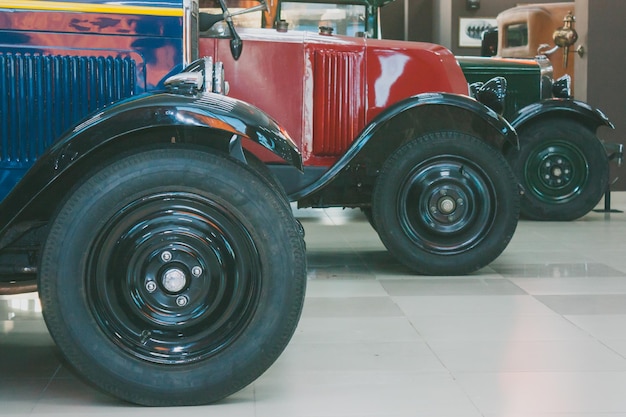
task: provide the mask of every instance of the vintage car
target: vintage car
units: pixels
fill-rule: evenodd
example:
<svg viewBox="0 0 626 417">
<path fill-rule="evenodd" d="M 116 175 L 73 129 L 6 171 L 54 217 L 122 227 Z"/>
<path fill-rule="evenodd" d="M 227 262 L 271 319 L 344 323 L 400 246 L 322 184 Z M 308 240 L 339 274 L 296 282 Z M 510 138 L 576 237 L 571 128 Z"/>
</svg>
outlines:
<svg viewBox="0 0 626 417">
<path fill-rule="evenodd" d="M 623 153 L 621 145 L 605 143 L 598 138 L 596 132 L 601 127 L 615 128 L 602 111 L 583 102 L 570 97 L 570 81 L 568 77 L 553 81 L 551 65 L 547 58 L 539 56 L 534 59 L 508 58 L 457 57 L 469 83 L 482 83 L 497 74 L 507 79 L 507 95 L 505 101 L 504 114 L 518 132 L 521 150 L 507 152 L 506 156 L 524 189 L 521 206 L 521 214 L 528 219 L 565 221 L 577 219 L 592 210 L 609 190 L 609 161 L 615 158 L 620 165 Z"/>
<path fill-rule="evenodd" d="M 527 83 L 514 81 L 509 83 L 508 116 L 520 134 L 522 153 L 509 158 L 526 189 L 526 196 L 523 200 L 522 212 L 532 218 L 562 220 L 571 220 L 592 209 L 604 193 L 605 197 L 605 210 L 610 210 L 609 168 L 608 161 L 614 159 L 621 165 L 623 154 L 622 144 L 600 142 L 595 133 L 600 126 L 615 127 L 601 111 L 574 99 L 574 52 L 583 57 L 584 47 L 575 44 L 578 38 L 575 28 L 575 2 L 521 4 L 498 14 L 496 29 L 483 39 L 483 51 L 491 50 L 497 66 L 507 67 L 509 62 L 523 62 L 525 58 L 542 68 L 551 67 L 550 77 L 557 79 L 551 92 L 549 82 L 533 83 L 548 87 L 537 89 L 528 83 L 532 77 L 524 77 L 520 71 L 518 77 L 527 78 Z M 484 69 L 489 65 L 488 60 L 464 58 L 461 62 L 469 81 L 475 81 L 488 78 L 493 73 Z M 523 106 L 514 102 L 524 94 L 534 93 L 539 92 L 539 99 L 544 107 L 529 106 L 531 116 L 521 108 L 533 102 L 522 99 Z"/>
<path fill-rule="evenodd" d="M 228 16 L 224 24 L 209 25 L 211 30 L 201 31 L 198 42 L 199 54 L 212 56 L 222 62 L 230 81 L 230 95 L 254 104 L 281 122 L 287 129 L 303 154 L 304 175 L 296 175 L 295 170 L 269 155 L 263 159 L 285 188 L 289 198 L 301 207 L 354 207 L 364 211 L 386 247 L 396 258 L 417 273 L 433 275 L 456 275 L 470 273 L 488 264 L 504 250 L 516 228 L 519 212 L 519 186 L 503 154 L 510 149 L 517 149 L 517 136 L 510 124 L 493 110 L 468 96 L 468 85 L 459 65 L 450 51 L 438 45 L 334 35 L 324 27 L 317 32 L 294 31 L 279 25 L 275 28 L 235 28 L 234 11 L 207 0 L 199 2 L 203 11 L 210 12 L 209 16 Z M 501 85 L 494 81 L 483 90 L 490 97 L 499 97 Z"/>
<path fill-rule="evenodd" d="M 552 34 L 562 23 L 567 10 L 573 10 L 573 3 L 558 3 L 543 5 L 521 5 L 498 16 L 499 27 L 505 27 L 504 34 L 500 33 L 499 55 L 518 57 L 524 56 L 530 59 L 487 58 L 463 56 L 456 56 L 469 83 L 483 83 L 497 76 L 505 77 L 507 84 L 504 115 L 518 132 L 521 150 L 510 148 L 505 154 L 524 190 L 521 202 L 521 214 L 526 218 L 538 220 L 574 220 L 584 215 L 594 208 L 609 190 L 609 161 L 614 158 L 620 165 L 622 158 L 622 144 L 602 143 L 596 133 L 599 127 L 615 127 L 601 111 L 573 98 L 571 77 L 563 73 L 561 48 L 542 49 L 551 57 L 539 56 L 528 47 L 551 41 Z M 277 5 L 274 20 L 295 30 L 315 30 L 315 21 L 332 28 L 334 33 L 379 39 L 381 33 L 379 13 L 388 0 L 282 0 Z M 258 21 L 237 22 L 243 25 L 260 25 Z M 560 70 L 556 79 L 554 67 L 556 62 Z M 266 18 L 263 22 L 270 27 L 274 22 Z M 561 30 L 562 38 L 574 39 Z"/>
<path fill-rule="evenodd" d="M 183 405 L 211 403 L 244 387 L 266 370 L 280 354 L 294 332 L 301 311 L 307 279 L 303 235 L 281 190 L 264 166 L 254 162 L 253 149 L 263 149 L 296 170 L 301 169 L 301 155 L 283 128 L 256 107 L 216 92 L 225 88 L 221 65 L 207 58 L 192 62 L 197 53 L 198 0 L 110 2 L 106 1 L 3 1 L 0 11 L 0 296 L 38 290 L 47 327 L 66 360 L 81 377 L 114 396 L 143 405 Z"/>
<path fill-rule="evenodd" d="M 574 76 L 574 65 L 569 55 L 576 51 L 580 54 L 584 53 L 582 47 L 574 48 L 574 44 L 577 40 L 578 36 L 574 28 L 575 16 L 575 2 L 557 2 L 555 3 L 538 3 L 522 4 L 503 11 L 497 15 L 497 45 L 494 50 L 499 57 L 532 58 L 539 54 L 548 56 L 552 64 L 555 78 L 559 78 L 564 75 Z"/>
</svg>

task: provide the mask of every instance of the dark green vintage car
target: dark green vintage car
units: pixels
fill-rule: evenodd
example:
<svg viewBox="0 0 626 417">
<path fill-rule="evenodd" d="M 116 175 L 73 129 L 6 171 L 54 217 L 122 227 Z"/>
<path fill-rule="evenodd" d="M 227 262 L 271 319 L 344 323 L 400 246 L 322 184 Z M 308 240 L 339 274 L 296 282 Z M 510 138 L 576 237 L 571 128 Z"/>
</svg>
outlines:
<svg viewBox="0 0 626 417">
<path fill-rule="evenodd" d="M 572 220 L 582 216 L 594 208 L 608 189 L 609 173 L 609 160 L 615 158 L 621 163 L 622 154 L 621 145 L 605 144 L 595 135 L 600 126 L 615 127 L 601 111 L 571 97 L 570 80 L 567 75 L 553 81 L 552 66 L 546 57 L 539 56 L 534 59 L 508 58 L 457 57 L 470 86 L 486 81 L 495 76 L 504 77 L 507 81 L 507 90 L 503 115 L 508 119 L 518 132 L 520 140 L 520 150 L 512 149 L 505 155 L 515 171 L 524 190 L 522 201 L 522 214 L 527 218 L 539 220 Z"/>
<path fill-rule="evenodd" d="M 522 213 L 526 218 L 538 220 L 571 220 L 581 217 L 594 208 L 608 189 L 609 177 L 609 160 L 615 158 L 621 164 L 621 145 L 605 144 L 596 136 L 597 128 L 604 126 L 613 128 L 612 124 L 601 111 L 571 97 L 571 80 L 566 76 L 554 81 L 552 63 L 541 55 L 533 59 L 458 56 L 458 60 L 470 85 L 486 81 L 496 76 L 505 77 L 507 86 L 504 115 L 517 130 L 520 138 L 520 149 L 510 149 L 506 156 L 517 175 L 524 192 L 522 200 Z M 391 0 L 281 0 L 276 11 L 276 22 L 287 23 L 289 30 L 316 30 L 318 25 L 330 27 L 337 35 L 376 37 L 380 34 L 380 8 Z"/>
<path fill-rule="evenodd" d="M 457 56 L 457 60 L 461 66 L 470 86 L 475 88 L 474 83 L 484 83 L 496 76 L 504 77 L 507 82 L 505 104 L 503 115 L 509 120 L 514 119 L 517 112 L 529 105 L 543 100 L 552 98 L 556 95 L 562 98 L 569 98 L 568 85 L 569 80 L 565 79 L 559 81 L 560 88 L 555 88 L 550 61 L 546 58 L 539 56 L 535 59 L 502 58 L 465 56 Z"/>
</svg>

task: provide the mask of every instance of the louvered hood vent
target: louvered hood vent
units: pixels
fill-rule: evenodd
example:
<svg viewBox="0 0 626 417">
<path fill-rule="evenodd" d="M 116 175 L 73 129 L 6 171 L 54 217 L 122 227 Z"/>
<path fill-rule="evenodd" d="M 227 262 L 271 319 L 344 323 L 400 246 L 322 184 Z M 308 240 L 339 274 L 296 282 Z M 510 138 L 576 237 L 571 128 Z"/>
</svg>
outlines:
<svg viewBox="0 0 626 417">
<path fill-rule="evenodd" d="M 131 96 L 135 90 L 136 64 L 131 58 L 123 58 L 50 55 L 11 53 L 0 53 L 0 134 L 0 165 L 6 168 L 28 166 L 60 135 L 87 115 L 114 101 Z"/>
</svg>

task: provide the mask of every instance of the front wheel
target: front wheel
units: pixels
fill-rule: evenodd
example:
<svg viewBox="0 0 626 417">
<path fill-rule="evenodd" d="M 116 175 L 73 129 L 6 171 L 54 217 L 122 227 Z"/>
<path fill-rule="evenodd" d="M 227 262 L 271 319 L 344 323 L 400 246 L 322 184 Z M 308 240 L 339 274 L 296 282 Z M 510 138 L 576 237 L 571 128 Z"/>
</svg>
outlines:
<svg viewBox="0 0 626 417">
<path fill-rule="evenodd" d="M 375 186 L 372 204 L 374 219 L 380 238 L 389 251 L 400 261 L 417 273 L 429 275 L 460 275 L 472 272 L 490 263 L 505 249 L 516 228 L 519 212 L 519 195 L 516 183 L 509 166 L 500 152 L 479 139 L 465 134 L 453 132 L 441 132 L 428 135 L 409 141 L 393 153 L 385 163 Z"/>
<path fill-rule="evenodd" d="M 521 213 L 523 217 L 534 220 L 570 221 L 583 216 L 593 209 L 599 202 L 607 189 L 609 174 L 608 158 L 602 144 L 592 132 L 579 123 L 567 120 L 547 120 L 533 123 L 519 131 L 520 150 L 512 149 L 507 152 L 507 158 L 525 190 L 521 203 Z"/>
<path fill-rule="evenodd" d="M 250 383 L 268 368 L 280 354 L 294 332 L 302 307 L 306 278 L 304 243 L 291 212 L 278 193 L 246 166 L 225 157 L 187 149 L 172 148 L 140 152 L 110 164 L 88 178 L 70 194 L 53 220 L 42 254 L 39 285 L 44 317 L 50 332 L 66 359 L 82 377 L 112 395 L 137 404 L 166 406 L 210 403 L 233 393 Z"/>
</svg>

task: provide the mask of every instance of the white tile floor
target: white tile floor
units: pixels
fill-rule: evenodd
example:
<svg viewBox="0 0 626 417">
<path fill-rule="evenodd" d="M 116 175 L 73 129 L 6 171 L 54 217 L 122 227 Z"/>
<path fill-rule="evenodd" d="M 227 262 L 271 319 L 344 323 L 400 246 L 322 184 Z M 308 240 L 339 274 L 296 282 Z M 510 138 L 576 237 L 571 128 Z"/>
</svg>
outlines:
<svg viewBox="0 0 626 417">
<path fill-rule="evenodd" d="M 292 342 L 274 366 L 252 385 L 217 405 L 179 409 L 151 409 L 132 406 L 108 397 L 83 384 L 61 365 L 32 296 L 0 298 L 0 415 L 26 416 L 71 415 L 161 416 L 320 417 L 626 417 L 626 213 L 592 213 L 573 223 L 521 222 L 509 247 L 492 265 L 467 277 L 427 277 L 411 275 L 388 255 L 372 229 L 357 210 L 325 210 L 298 210 L 297 215 L 305 225 L 309 264 L 309 285 L 303 316 Z M 612 208 L 626 210 L 626 193 L 613 193 Z"/>
</svg>

